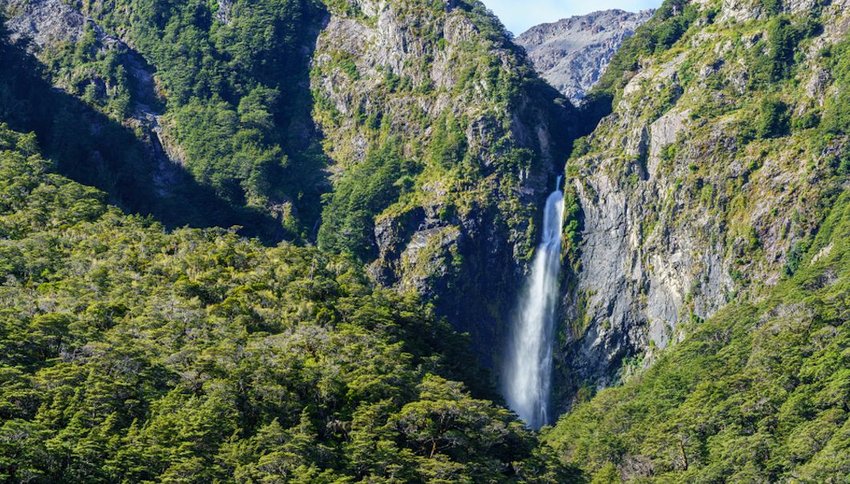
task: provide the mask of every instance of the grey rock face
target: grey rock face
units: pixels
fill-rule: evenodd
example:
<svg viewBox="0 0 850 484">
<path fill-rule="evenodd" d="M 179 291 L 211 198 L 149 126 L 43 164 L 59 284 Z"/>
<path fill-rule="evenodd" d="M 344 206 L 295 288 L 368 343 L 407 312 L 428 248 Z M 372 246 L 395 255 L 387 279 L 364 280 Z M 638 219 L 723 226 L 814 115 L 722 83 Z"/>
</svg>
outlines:
<svg viewBox="0 0 850 484">
<path fill-rule="evenodd" d="M 7 27 L 10 31 L 11 40 L 28 39 L 32 44 L 31 49 L 39 49 L 62 42 L 75 42 L 82 36 L 87 19 L 68 5 L 58 0 L 36 0 L 32 1 L 10 0 L 0 0 L 0 7 L 16 13 L 7 20 Z"/>
<path fill-rule="evenodd" d="M 524 47 L 528 53 L 537 71 L 551 84 L 576 104 L 585 98 L 586 93 L 599 79 L 604 72 L 612 57 L 624 40 L 631 36 L 638 27 L 651 18 L 654 10 L 647 10 L 636 13 L 627 12 L 620 10 L 607 10 L 586 15 L 567 18 L 554 23 L 542 24 L 531 28 L 516 39 L 516 43 Z"/>
<path fill-rule="evenodd" d="M 382 285 L 416 293 L 434 303 L 435 309 L 469 335 L 483 363 L 497 368 L 500 345 L 528 254 L 535 240 L 533 223 L 566 154 L 572 109 L 567 100 L 537 78 L 524 55 L 506 38 L 494 41 L 482 34 L 482 27 L 492 26 L 497 20 L 470 13 L 468 8 L 455 8 L 463 2 L 445 2 L 445 8 L 421 8 L 418 2 L 390 2 L 371 0 L 349 0 L 354 16 L 333 10 L 318 40 L 313 60 L 312 91 L 340 114 L 335 117 L 318 117 L 326 152 L 333 161 L 331 172 L 341 174 L 364 159 L 377 140 L 355 115 L 380 117 L 383 130 L 397 135 L 405 142 L 405 156 L 427 162 L 427 154 L 421 150 L 437 136 L 436 124 L 442 119 L 462 120 L 457 129 L 464 134 L 465 156 L 478 173 L 474 187 L 457 188 L 452 176 L 437 176 L 418 187 L 415 202 L 376 216 L 373 241 L 378 256 L 369 265 L 370 274 Z M 501 80 L 511 82 L 520 77 L 527 80 L 507 105 L 500 100 Z M 506 165 L 512 158 L 520 165 L 515 176 L 507 176 Z M 348 70 L 340 69 L 335 63 L 341 56 L 352 60 Z M 411 88 L 388 88 L 391 78 L 400 79 Z M 480 75 L 486 68 L 493 76 Z"/>
<path fill-rule="evenodd" d="M 688 47 L 641 60 L 640 68 L 630 75 L 611 114 L 603 119 L 587 141 L 587 151 L 569 161 L 568 188 L 572 188 L 581 210 L 581 234 L 571 272 L 563 284 L 562 337 L 557 352 L 556 403 L 565 411 L 581 387 L 601 388 L 618 382 L 653 363 L 662 351 L 732 301 L 758 300 L 764 290 L 780 282 L 793 248 L 814 233 L 821 217 L 818 207 L 836 186 L 819 160 L 829 159 L 839 146 L 801 150 L 806 134 L 790 134 L 787 138 L 750 140 L 742 128 L 751 125 L 752 112 L 740 110 L 722 115 L 699 113 L 701 102 L 726 103 L 727 96 L 744 95 L 749 91 L 739 87 L 744 55 L 732 49 L 723 37 L 693 31 Z M 824 32 L 798 53 L 802 58 L 800 95 L 788 104 L 798 114 L 824 102 L 834 86 L 830 75 L 814 53 L 846 36 L 850 26 L 846 5 L 832 5 L 823 12 Z M 729 0 L 718 13 L 718 25 L 736 26 L 740 22 L 761 22 L 759 4 Z M 803 1 L 784 3 L 788 12 L 804 11 L 809 4 Z M 693 78 L 682 76 L 683 66 L 693 66 Z M 726 84 L 717 89 L 717 78 Z"/>
<path fill-rule="evenodd" d="M 583 211 L 584 226 L 579 272 L 573 275 L 573 292 L 565 295 L 565 321 L 580 321 L 583 331 L 571 335 L 562 350 L 566 371 L 561 389 L 568 394 L 578 386 L 590 382 L 599 387 L 607 386 L 621 379 L 624 360 L 643 353 L 643 365 L 651 364 L 655 352 L 676 341 L 679 323 L 693 315 L 704 319 L 727 303 L 734 286 L 724 248 L 711 235 L 724 233 L 723 221 L 702 211 L 684 212 L 692 204 L 691 195 L 676 189 L 676 179 L 684 177 L 689 165 L 702 157 L 715 158 L 734 148 L 735 139 L 726 138 L 724 126 L 718 126 L 704 143 L 693 144 L 674 161 L 664 160 L 664 149 L 682 139 L 693 127 L 687 107 L 675 107 L 649 124 L 636 115 L 645 101 L 640 86 L 651 80 L 650 84 L 677 85 L 676 67 L 684 60 L 681 56 L 637 74 L 624 90 L 626 98 L 611 116 L 603 120 L 594 136 L 604 139 L 605 152 L 587 157 L 580 164 L 582 173 L 572 181 Z M 624 159 L 613 155 L 618 147 L 623 147 Z"/>
</svg>

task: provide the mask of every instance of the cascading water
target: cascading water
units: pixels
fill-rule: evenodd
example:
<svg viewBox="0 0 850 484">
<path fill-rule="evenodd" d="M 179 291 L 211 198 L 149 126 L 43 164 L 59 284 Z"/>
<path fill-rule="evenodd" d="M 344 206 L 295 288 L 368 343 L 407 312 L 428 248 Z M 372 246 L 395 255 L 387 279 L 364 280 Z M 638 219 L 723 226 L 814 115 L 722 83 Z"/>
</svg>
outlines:
<svg viewBox="0 0 850 484">
<path fill-rule="evenodd" d="M 554 320 L 558 297 L 558 283 L 564 204 L 563 193 L 560 189 L 561 177 L 559 177 L 554 192 L 548 197 L 545 208 L 542 238 L 535 255 L 531 271 L 520 298 L 513 324 L 506 363 L 503 373 L 503 389 L 507 403 L 530 428 L 537 429 L 549 422 L 548 409 L 549 405 L 552 369 L 552 342 L 554 334 Z"/>
</svg>

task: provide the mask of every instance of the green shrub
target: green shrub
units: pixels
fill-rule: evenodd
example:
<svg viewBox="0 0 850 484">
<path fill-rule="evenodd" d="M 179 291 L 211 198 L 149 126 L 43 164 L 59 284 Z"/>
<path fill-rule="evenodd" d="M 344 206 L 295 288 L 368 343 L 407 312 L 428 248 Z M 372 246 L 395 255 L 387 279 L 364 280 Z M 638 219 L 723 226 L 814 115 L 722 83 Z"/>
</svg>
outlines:
<svg viewBox="0 0 850 484">
<path fill-rule="evenodd" d="M 790 78 L 797 59 L 795 58 L 800 42 L 817 34 L 823 29 L 819 22 L 813 15 L 793 19 L 785 14 L 771 19 L 767 27 L 767 33 L 765 41 L 757 43 L 749 60 L 750 69 L 752 73 L 750 81 L 751 87 L 755 89 L 765 88 L 772 83 Z"/>
<path fill-rule="evenodd" d="M 821 126 L 824 131 L 831 134 L 842 135 L 850 132 L 850 41 L 845 40 L 824 53 L 835 78 L 836 89 L 834 94 L 826 98 Z"/>
<path fill-rule="evenodd" d="M 579 250 L 582 237 L 583 225 L 583 215 L 578 194 L 573 186 L 568 183 L 564 190 L 564 226 L 563 231 L 564 235 L 565 253 L 572 264 L 578 264 L 580 254 Z"/>
<path fill-rule="evenodd" d="M 761 103 L 755 123 L 755 135 L 761 138 L 772 138 L 784 136 L 788 134 L 790 117 L 788 106 L 783 102 L 775 99 L 766 99 Z"/>
<path fill-rule="evenodd" d="M 429 158 L 430 162 L 445 169 L 449 169 L 455 166 L 461 162 L 466 154 L 467 146 L 467 140 L 466 135 L 462 128 L 460 123 L 450 114 L 444 114 L 432 125 L 434 127 L 431 140 L 429 144 Z"/>
<path fill-rule="evenodd" d="M 820 125 L 821 119 L 819 112 L 815 111 L 808 111 L 800 116 L 793 117 L 791 124 L 794 131 L 816 128 Z"/>
<path fill-rule="evenodd" d="M 782 10 L 782 0 L 759 0 L 766 13 L 770 15 L 774 15 L 779 14 Z"/>
<path fill-rule="evenodd" d="M 364 161 L 348 169 L 336 182 L 334 191 L 324 197 L 324 207 L 321 226 L 318 235 L 319 248 L 333 252 L 351 254 L 363 261 L 373 260 L 377 255 L 377 249 L 374 242 L 374 218 L 397 200 L 406 191 L 412 189 L 411 176 L 416 174 L 418 170 L 417 165 L 403 159 L 400 142 L 396 139 L 391 139 L 382 146 L 369 152 Z"/>
</svg>

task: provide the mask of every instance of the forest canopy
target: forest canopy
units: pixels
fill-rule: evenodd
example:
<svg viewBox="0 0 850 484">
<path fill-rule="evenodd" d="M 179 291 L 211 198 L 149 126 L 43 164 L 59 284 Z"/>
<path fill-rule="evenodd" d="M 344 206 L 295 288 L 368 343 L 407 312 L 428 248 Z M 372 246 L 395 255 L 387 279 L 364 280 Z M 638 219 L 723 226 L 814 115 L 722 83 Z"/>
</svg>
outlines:
<svg viewBox="0 0 850 484">
<path fill-rule="evenodd" d="M 0 477 L 15 482 L 183 482 L 291 480 L 301 482 L 341 482 L 349 479 L 409 482 L 514 480 L 533 475 L 556 483 L 569 475 L 508 410 L 475 396 L 458 379 L 482 389 L 463 340 L 413 297 L 373 288 L 356 261 L 286 244 L 271 249 L 222 229 L 183 229 L 168 233 L 150 219 L 128 216 L 104 204 L 104 194 L 50 172 L 51 164 L 40 156 L 34 135 L 17 134 L 0 124 L 0 385 Z"/>
</svg>

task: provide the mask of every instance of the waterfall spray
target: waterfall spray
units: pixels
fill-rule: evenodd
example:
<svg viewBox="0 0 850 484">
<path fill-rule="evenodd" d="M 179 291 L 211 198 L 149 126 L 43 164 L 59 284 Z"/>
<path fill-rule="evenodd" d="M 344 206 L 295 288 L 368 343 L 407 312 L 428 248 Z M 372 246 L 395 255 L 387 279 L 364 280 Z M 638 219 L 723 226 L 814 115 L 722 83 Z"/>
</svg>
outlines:
<svg viewBox="0 0 850 484">
<path fill-rule="evenodd" d="M 530 428 L 537 429 L 549 422 L 549 406 L 552 370 L 552 346 L 554 334 L 554 322 L 558 296 L 558 283 L 564 204 L 563 193 L 560 189 L 561 177 L 559 177 L 554 192 L 548 197 L 545 208 L 542 238 L 536 252 L 531 270 L 520 297 L 513 323 L 506 364 L 503 373 L 503 389 L 507 403 Z"/>
</svg>

